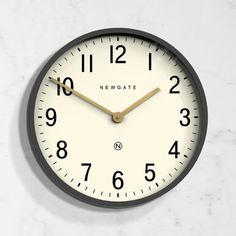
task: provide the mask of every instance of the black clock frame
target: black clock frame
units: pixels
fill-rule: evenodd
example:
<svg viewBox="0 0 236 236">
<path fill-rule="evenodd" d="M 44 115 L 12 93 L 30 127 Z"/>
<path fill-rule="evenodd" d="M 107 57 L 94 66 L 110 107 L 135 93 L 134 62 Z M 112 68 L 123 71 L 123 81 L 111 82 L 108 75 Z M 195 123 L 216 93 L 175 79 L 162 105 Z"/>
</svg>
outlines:
<svg viewBox="0 0 236 236">
<path fill-rule="evenodd" d="M 51 57 L 38 76 L 35 82 L 30 95 L 27 112 L 27 130 L 31 148 L 38 163 L 49 178 L 61 189 L 75 198 L 83 201 L 84 202 L 98 206 L 113 208 L 121 208 L 139 205 L 159 197 L 173 188 L 186 176 L 193 166 L 198 158 L 203 146 L 206 135 L 208 118 L 207 105 L 205 95 L 199 79 L 196 73 L 190 64 L 180 52 L 168 43 L 154 35 L 138 30 L 126 28 L 111 28 L 109 29 L 104 29 L 91 32 L 77 38 L 67 44 L 63 47 Z M 146 197 L 140 199 L 128 201 L 106 201 L 90 197 L 79 192 L 74 189 L 61 180 L 54 172 L 48 164 L 43 155 L 38 144 L 34 124 L 34 111 L 37 93 L 40 85 L 47 72 L 56 60 L 69 49 L 87 40 L 98 37 L 107 36 L 131 36 L 142 39 L 168 50 L 173 55 L 180 65 L 183 65 L 189 75 L 198 99 L 199 115 L 199 131 L 198 143 L 191 159 L 186 167 L 180 175 L 167 186 L 158 192 Z"/>
</svg>

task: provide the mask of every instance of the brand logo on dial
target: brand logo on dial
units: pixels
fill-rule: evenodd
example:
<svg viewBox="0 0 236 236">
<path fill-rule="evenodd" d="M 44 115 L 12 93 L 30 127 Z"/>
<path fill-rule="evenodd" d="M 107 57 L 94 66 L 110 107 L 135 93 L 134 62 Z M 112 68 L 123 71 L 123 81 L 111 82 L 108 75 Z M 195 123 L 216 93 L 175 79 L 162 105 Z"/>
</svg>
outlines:
<svg viewBox="0 0 236 236">
<path fill-rule="evenodd" d="M 101 90 L 136 90 L 136 85 L 125 84 L 121 84 L 119 85 L 100 85 L 99 88 Z"/>
</svg>

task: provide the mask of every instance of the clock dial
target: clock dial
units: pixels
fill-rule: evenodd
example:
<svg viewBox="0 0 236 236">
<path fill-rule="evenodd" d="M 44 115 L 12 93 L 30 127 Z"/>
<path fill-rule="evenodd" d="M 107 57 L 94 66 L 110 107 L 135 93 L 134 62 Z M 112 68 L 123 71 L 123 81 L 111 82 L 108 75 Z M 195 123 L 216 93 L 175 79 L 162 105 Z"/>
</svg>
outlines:
<svg viewBox="0 0 236 236">
<path fill-rule="evenodd" d="M 205 138 L 207 118 L 206 103 L 203 91 L 197 76 L 190 65 L 177 50 L 157 37 L 139 31 L 123 29 L 114 29 L 94 32 L 73 41 L 60 50 L 48 63 L 39 76 L 32 91 L 28 112 L 29 132 L 31 143 L 38 161 L 47 174 L 54 180 L 58 186 L 75 197 L 94 204 L 113 207 L 118 207 L 136 205 L 161 195 L 177 184 L 189 171 L 197 159 Z"/>
</svg>

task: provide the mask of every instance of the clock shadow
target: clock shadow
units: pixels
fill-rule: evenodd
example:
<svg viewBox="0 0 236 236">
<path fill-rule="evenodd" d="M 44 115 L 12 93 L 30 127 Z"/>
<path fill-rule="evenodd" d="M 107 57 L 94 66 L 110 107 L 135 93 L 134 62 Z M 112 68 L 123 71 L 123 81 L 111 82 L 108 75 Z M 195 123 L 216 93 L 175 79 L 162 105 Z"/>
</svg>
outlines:
<svg viewBox="0 0 236 236">
<path fill-rule="evenodd" d="M 72 221 L 81 222 L 85 224 L 120 224 L 135 220 L 135 218 L 145 217 L 145 215 L 150 213 L 162 203 L 163 199 L 159 197 L 158 201 L 152 201 L 142 205 L 129 208 L 117 209 L 106 208 L 90 205 L 74 198 L 64 192 L 60 189 L 48 178 L 39 165 L 36 160 L 30 146 L 27 130 L 26 117 L 27 119 L 27 107 L 31 91 L 34 83 L 38 75 L 50 57 L 43 62 L 30 79 L 26 87 L 20 102 L 20 107 L 12 122 L 10 137 L 13 155 L 13 161 L 15 165 L 19 179 L 37 206 L 44 208 L 43 211 L 49 211 L 58 217 L 60 217 L 68 221 Z M 15 122 L 15 117 L 18 117 L 18 122 Z M 18 151 L 22 149 L 22 154 Z"/>
</svg>

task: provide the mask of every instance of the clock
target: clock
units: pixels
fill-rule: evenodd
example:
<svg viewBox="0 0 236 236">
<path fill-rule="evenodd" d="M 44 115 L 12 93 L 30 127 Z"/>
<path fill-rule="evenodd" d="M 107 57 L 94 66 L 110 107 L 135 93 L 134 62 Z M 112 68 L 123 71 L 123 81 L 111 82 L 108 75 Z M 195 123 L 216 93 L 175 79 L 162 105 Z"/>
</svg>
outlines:
<svg viewBox="0 0 236 236">
<path fill-rule="evenodd" d="M 119 28 L 111 28 L 89 33 L 75 39 L 63 47 L 51 57 L 38 76 L 33 86 L 28 105 L 27 116 L 28 135 L 33 152 L 39 164 L 48 177 L 61 189 L 75 198 L 90 204 L 106 207 L 118 208 L 138 205 L 157 198 L 175 187 L 190 171 L 197 159 L 203 146 L 207 128 L 207 106 L 204 92 L 198 77 L 193 68 L 180 52 L 163 40 L 153 35 L 138 30 Z M 186 191 L 194 192 L 194 188 Z"/>
</svg>

